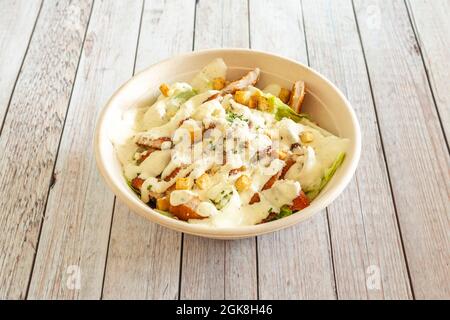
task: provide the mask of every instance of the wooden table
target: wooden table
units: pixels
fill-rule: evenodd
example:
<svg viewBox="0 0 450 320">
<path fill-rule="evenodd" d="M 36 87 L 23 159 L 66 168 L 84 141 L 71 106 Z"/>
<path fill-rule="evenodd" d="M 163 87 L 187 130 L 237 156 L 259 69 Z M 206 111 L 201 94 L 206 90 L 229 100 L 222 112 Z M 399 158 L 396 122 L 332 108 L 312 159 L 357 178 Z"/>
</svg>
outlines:
<svg viewBox="0 0 450 320">
<path fill-rule="evenodd" d="M 143 299 L 316 299 L 407 299 L 450 298 L 449 201 L 450 179 L 448 139 L 450 132 L 450 0 L 338 0 L 292 0 L 286 1 L 248 0 L 146 0 L 115 1 L 69 0 L 1 0 L 0 8 L 0 297 L 27 299 L 55 298 L 62 299 L 136 298 Z M 239 241 L 216 241 L 177 233 L 149 222 L 132 213 L 108 190 L 98 173 L 93 156 L 93 131 L 99 111 L 113 92 L 136 72 L 173 54 L 212 47 L 248 47 L 277 53 L 308 64 L 332 80 L 347 96 L 356 110 L 363 133 L 363 152 L 357 173 L 346 191 L 322 213 L 295 227 L 272 234 Z"/>
</svg>

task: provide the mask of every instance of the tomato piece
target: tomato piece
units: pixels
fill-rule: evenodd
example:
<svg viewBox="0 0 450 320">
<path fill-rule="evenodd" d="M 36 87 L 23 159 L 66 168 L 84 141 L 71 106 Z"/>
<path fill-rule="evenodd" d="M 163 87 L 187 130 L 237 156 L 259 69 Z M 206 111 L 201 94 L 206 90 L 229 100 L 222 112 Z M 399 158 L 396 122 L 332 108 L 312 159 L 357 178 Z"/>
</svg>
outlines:
<svg viewBox="0 0 450 320">
<path fill-rule="evenodd" d="M 135 177 L 131 182 L 132 187 L 138 190 L 140 190 L 142 186 L 142 185 L 144 182 L 144 180 L 138 177 Z"/>
<path fill-rule="evenodd" d="M 309 206 L 309 200 L 306 195 L 303 191 L 301 191 L 299 196 L 294 199 L 293 202 L 293 203 L 290 208 L 293 211 L 298 211 L 303 209 Z"/>
</svg>

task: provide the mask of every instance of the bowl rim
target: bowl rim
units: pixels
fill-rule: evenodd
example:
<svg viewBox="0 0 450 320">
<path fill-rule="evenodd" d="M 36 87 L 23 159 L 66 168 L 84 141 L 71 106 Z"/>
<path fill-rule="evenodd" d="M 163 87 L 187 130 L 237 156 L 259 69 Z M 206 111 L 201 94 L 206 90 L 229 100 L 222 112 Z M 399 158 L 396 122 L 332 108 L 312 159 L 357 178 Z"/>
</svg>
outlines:
<svg viewBox="0 0 450 320">
<path fill-rule="evenodd" d="M 189 234 L 210 238 L 231 239 L 244 238 L 273 232 L 289 227 L 306 220 L 323 210 L 335 200 L 344 190 L 351 180 L 356 170 L 361 154 L 361 132 L 359 123 L 354 110 L 352 106 L 341 90 L 323 75 L 306 65 L 290 58 L 280 55 L 264 51 L 244 48 L 214 48 L 178 54 L 157 62 L 142 70 L 137 73 L 116 90 L 103 107 L 97 119 L 94 135 L 94 150 L 97 167 L 106 183 L 116 196 L 134 212 L 151 221 L 171 229 Z M 344 103 L 350 115 L 351 124 L 355 132 L 353 148 L 353 158 L 346 157 L 346 161 L 350 161 L 347 171 L 342 174 L 340 182 L 327 192 L 327 196 L 315 200 L 315 206 L 301 210 L 302 214 L 294 214 L 284 218 L 266 223 L 248 226 L 226 227 L 213 227 L 196 224 L 192 224 L 166 216 L 154 210 L 144 203 L 137 197 L 132 197 L 121 191 L 103 165 L 105 159 L 100 146 L 100 141 L 108 136 L 104 133 L 104 119 L 114 100 L 120 94 L 133 82 L 137 80 L 150 69 L 157 65 L 179 59 L 204 54 L 219 54 L 226 53 L 239 52 L 247 54 L 255 54 L 280 59 L 300 66 L 318 77 L 334 90 Z"/>
</svg>

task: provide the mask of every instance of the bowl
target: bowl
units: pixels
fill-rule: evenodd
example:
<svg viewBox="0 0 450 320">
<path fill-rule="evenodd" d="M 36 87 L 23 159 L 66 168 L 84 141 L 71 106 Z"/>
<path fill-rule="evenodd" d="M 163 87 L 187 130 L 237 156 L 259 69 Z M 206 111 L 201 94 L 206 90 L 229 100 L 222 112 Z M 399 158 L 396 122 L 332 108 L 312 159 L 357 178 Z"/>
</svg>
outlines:
<svg viewBox="0 0 450 320">
<path fill-rule="evenodd" d="M 361 143 L 361 135 L 358 121 L 350 104 L 338 88 L 323 76 L 309 67 L 290 59 L 265 52 L 243 49 L 213 49 L 179 55 L 153 65 L 137 74 L 118 89 L 103 108 L 97 122 L 94 145 L 96 161 L 101 174 L 115 195 L 133 211 L 153 222 L 174 230 L 208 238 L 233 239 L 249 237 L 264 234 L 292 226 L 308 219 L 325 208 L 342 193 L 354 174 L 360 157 Z M 303 111 L 309 113 L 320 126 L 338 136 L 348 138 L 350 142 L 345 160 L 332 179 L 310 206 L 295 214 L 281 219 L 259 225 L 221 228 L 216 228 L 184 222 L 161 214 L 147 206 L 129 187 L 123 175 L 121 165 L 117 157 L 113 143 L 119 128 L 124 125 L 127 112 L 130 108 L 141 107 L 149 104 L 156 97 L 160 83 L 171 83 L 177 81 L 188 81 L 209 62 L 218 57 L 222 57 L 228 66 L 227 78 L 236 79 L 255 67 L 261 68 L 261 77 L 257 85 L 263 87 L 270 83 L 276 83 L 289 88 L 293 82 L 300 79 L 307 84 L 307 93 L 303 106 Z"/>
</svg>

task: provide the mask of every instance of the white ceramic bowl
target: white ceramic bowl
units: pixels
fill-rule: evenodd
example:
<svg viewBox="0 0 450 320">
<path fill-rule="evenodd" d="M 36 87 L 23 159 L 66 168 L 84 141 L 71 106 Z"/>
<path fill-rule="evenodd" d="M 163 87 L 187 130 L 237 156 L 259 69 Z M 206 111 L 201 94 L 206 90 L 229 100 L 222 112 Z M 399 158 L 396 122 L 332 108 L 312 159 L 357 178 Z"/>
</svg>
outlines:
<svg viewBox="0 0 450 320">
<path fill-rule="evenodd" d="M 97 123 L 94 145 L 97 164 L 102 175 L 116 196 L 133 211 L 156 223 L 181 232 L 212 238 L 231 239 L 248 237 L 271 232 L 294 225 L 309 218 L 322 210 L 334 200 L 344 189 L 352 178 L 359 160 L 361 147 L 361 135 L 358 121 L 350 104 L 341 92 L 328 80 L 307 66 L 286 58 L 264 52 L 244 49 L 214 49 L 180 55 L 158 63 L 139 73 L 117 90 L 103 109 Z M 130 108 L 149 104 L 156 96 L 160 84 L 190 80 L 196 72 L 212 60 L 219 57 L 223 58 L 228 66 L 228 78 L 233 79 L 258 66 L 261 70 L 261 76 L 258 86 L 262 87 L 269 83 L 277 83 L 289 88 L 295 80 L 304 80 L 307 85 L 307 94 L 304 104 L 304 111 L 312 115 L 312 119 L 325 129 L 339 136 L 350 139 L 350 146 L 342 166 L 316 199 L 305 209 L 300 212 L 279 220 L 253 226 L 225 228 L 213 228 L 189 223 L 164 216 L 153 210 L 144 203 L 139 198 L 128 186 L 124 177 L 111 140 L 121 123 L 124 112 Z"/>
</svg>

